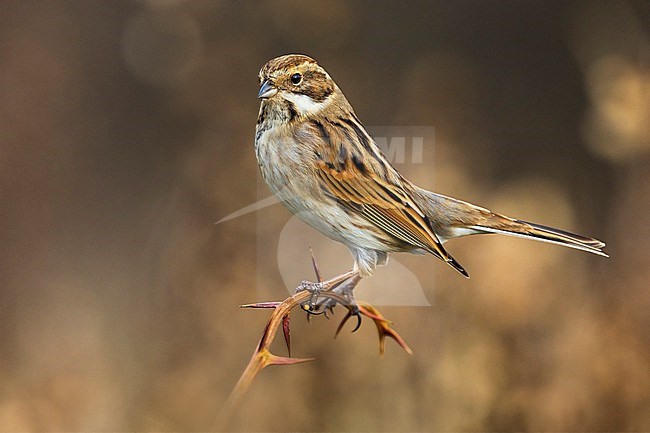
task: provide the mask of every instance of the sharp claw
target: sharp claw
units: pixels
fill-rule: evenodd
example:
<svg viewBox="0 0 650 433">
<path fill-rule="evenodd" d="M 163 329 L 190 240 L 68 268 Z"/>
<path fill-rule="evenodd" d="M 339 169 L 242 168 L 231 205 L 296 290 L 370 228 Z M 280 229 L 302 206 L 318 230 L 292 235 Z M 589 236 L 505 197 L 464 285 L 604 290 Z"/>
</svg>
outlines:
<svg viewBox="0 0 650 433">
<path fill-rule="evenodd" d="M 332 304 L 325 303 L 323 306 L 323 312 L 325 317 L 329 320 L 331 315 L 333 318 L 334 314 L 334 306 L 337 304 L 332 305 Z M 330 299 L 332 299 L 331 296 Z"/>
<path fill-rule="evenodd" d="M 362 318 L 359 312 L 358 311 L 355 315 L 357 319 L 357 323 L 355 327 L 352 331 L 352 333 L 356 332 L 360 327 L 362 322 Z"/>
<path fill-rule="evenodd" d="M 357 308 L 355 312 L 353 309 L 350 309 L 342 320 L 337 328 L 335 335 L 335 339 L 339 334 L 345 324 L 350 318 L 350 317 L 355 316 L 357 319 L 357 323 L 353 330 L 352 329 L 352 333 L 356 332 L 360 327 L 362 322 L 362 318 L 360 313 Z"/>
<path fill-rule="evenodd" d="M 351 316 L 350 312 L 348 310 L 348 312 L 344 318 L 343 318 L 339 324 L 335 333 L 335 338 L 338 336 L 343 327 L 347 321 Z"/>
</svg>

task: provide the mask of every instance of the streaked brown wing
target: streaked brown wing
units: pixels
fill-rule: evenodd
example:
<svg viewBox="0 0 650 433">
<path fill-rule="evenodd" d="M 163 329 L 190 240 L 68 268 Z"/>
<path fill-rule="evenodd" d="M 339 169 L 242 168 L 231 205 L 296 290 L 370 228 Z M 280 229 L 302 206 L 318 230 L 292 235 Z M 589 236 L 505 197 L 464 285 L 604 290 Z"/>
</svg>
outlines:
<svg viewBox="0 0 650 433">
<path fill-rule="evenodd" d="M 394 237 L 415 247 L 424 249 L 448 263 L 462 274 L 468 276 L 467 272 L 446 252 L 436 234 L 432 231 L 427 218 L 420 208 L 416 205 L 400 185 L 394 185 L 365 170 L 361 170 L 349 161 L 338 168 L 321 160 L 317 165 L 317 170 L 322 186 L 329 194 L 353 211 L 358 213 L 367 220 Z"/>
</svg>

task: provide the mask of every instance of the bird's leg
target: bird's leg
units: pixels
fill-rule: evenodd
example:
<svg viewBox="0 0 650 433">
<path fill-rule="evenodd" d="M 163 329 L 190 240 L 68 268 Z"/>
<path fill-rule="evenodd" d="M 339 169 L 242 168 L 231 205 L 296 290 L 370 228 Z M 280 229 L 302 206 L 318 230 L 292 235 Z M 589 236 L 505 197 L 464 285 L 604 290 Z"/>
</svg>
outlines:
<svg viewBox="0 0 650 433">
<path fill-rule="evenodd" d="M 354 295 L 354 290 L 361 280 L 359 273 L 348 278 L 347 280 L 331 289 L 331 293 L 335 293 L 340 295 L 344 298 L 345 302 L 344 304 L 339 300 L 335 298 L 324 299 L 318 303 L 318 307 L 325 309 L 330 309 L 338 303 L 340 303 L 349 309 L 352 315 L 358 314 L 358 307 Z"/>
<path fill-rule="evenodd" d="M 360 310 L 354 296 L 354 290 L 362 278 L 359 274 L 351 277 L 340 285 L 332 289 L 332 293 L 336 293 L 342 297 L 343 301 L 336 298 L 323 299 L 318 308 L 324 312 L 333 311 L 333 308 L 338 302 L 349 310 L 339 325 L 336 334 L 338 334 L 349 318 L 354 316 L 357 320 L 357 322 L 352 332 L 356 331 L 360 328 L 362 321 Z"/>
</svg>

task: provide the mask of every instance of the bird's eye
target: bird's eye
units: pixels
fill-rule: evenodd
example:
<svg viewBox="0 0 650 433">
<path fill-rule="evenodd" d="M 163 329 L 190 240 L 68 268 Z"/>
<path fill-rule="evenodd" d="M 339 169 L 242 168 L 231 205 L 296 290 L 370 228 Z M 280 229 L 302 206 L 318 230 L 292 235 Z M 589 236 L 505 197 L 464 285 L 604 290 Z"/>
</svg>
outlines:
<svg viewBox="0 0 650 433">
<path fill-rule="evenodd" d="M 301 83 L 302 79 L 302 75 L 300 73 L 296 73 L 292 75 L 290 79 L 293 85 L 298 85 Z"/>
</svg>

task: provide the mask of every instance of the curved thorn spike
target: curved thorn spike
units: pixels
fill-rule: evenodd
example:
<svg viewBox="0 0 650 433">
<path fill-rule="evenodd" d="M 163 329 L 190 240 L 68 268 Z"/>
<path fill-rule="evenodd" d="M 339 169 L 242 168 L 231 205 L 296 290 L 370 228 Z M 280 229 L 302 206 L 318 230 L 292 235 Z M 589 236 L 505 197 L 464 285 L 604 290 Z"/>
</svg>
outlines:
<svg viewBox="0 0 650 433">
<path fill-rule="evenodd" d="M 318 282 L 323 282 L 322 276 L 321 275 L 320 270 L 316 261 L 313 249 L 312 250 L 311 244 L 309 247 L 311 255 L 312 264 L 317 278 Z"/>
<path fill-rule="evenodd" d="M 291 354 L 290 329 L 290 317 L 288 313 L 287 315 L 283 316 L 282 321 L 282 329 L 289 356 L 290 358 Z"/>
<path fill-rule="evenodd" d="M 239 308 L 275 308 L 281 304 L 281 302 L 268 301 L 270 302 L 265 302 L 246 304 L 240 305 Z"/>
<path fill-rule="evenodd" d="M 301 358 L 283 357 L 274 355 L 270 353 L 267 356 L 267 360 L 266 365 L 290 365 L 308 362 L 313 360 L 316 358 Z"/>
</svg>

